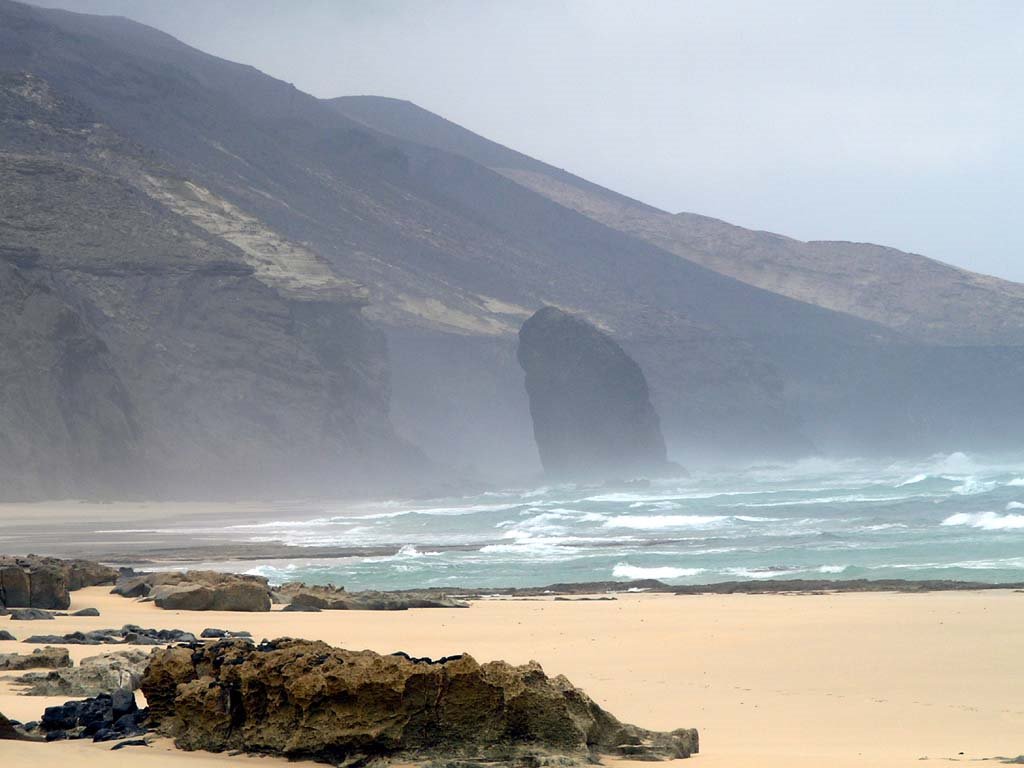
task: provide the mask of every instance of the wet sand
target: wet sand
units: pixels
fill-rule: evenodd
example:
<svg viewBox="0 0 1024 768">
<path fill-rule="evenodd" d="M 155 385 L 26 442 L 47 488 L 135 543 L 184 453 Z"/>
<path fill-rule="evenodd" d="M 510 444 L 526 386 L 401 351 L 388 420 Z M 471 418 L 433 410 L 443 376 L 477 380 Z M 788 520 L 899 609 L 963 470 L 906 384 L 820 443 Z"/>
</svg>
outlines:
<svg viewBox="0 0 1024 768">
<path fill-rule="evenodd" d="M 483 600 L 468 609 L 391 612 L 348 612 L 248 614 L 173 612 L 107 594 L 105 587 L 74 592 L 74 608 L 97 606 L 103 616 L 22 623 L 0 619 L 0 624 L 18 637 L 135 624 L 199 631 L 206 627 L 251 630 L 257 639 L 287 635 L 315 638 L 346 647 L 437 656 L 466 651 L 483 660 L 501 657 L 517 664 L 536 658 L 550 674 L 563 673 L 621 719 L 651 728 L 698 727 L 701 733 L 701 753 L 689 764 L 708 768 L 858 766 L 914 766 L 1015 756 L 1024 752 L 1024 705 L 1018 693 L 1024 688 L 1024 594 L 1013 591 L 810 595 L 620 595 L 615 601 Z M 187 768 L 289 764 L 273 759 L 184 754 L 166 745 L 109 752 L 109 746 L 88 743 L 18 744 L 0 742 L 2 766 L 177 766 Z M 0 690 L 0 711 L 19 719 L 34 719 L 51 700 L 14 696 L 5 684 Z M 69 646 L 76 660 L 112 648 Z M 0 642 L 0 652 L 31 650 L 21 643 Z"/>
</svg>

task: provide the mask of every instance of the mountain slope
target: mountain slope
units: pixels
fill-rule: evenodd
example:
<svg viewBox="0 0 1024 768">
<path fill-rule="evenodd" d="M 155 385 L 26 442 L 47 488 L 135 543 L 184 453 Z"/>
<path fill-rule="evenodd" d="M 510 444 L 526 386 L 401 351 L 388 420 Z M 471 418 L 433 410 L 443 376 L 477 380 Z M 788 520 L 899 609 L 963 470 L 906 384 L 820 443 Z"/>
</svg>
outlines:
<svg viewBox="0 0 1024 768">
<path fill-rule="evenodd" d="M 415 462 L 396 431 L 441 463 L 517 478 L 539 467 L 515 347 L 518 327 L 538 307 L 551 304 L 580 314 L 613 336 L 643 368 L 674 459 L 789 457 L 822 450 L 933 450 L 999 445 L 1014 438 L 1024 418 L 1014 382 L 1024 367 L 1017 350 L 938 349 L 884 325 L 751 286 L 594 216 L 583 205 L 510 178 L 516 173 L 542 174 L 589 197 L 629 208 L 636 216 L 669 216 L 462 132 L 401 134 L 406 117 L 385 131 L 384 120 L 322 102 L 252 68 L 220 60 L 131 21 L 50 11 L 0 0 L 0 69 L 14 81 L 0 142 L 12 165 L 25 157 L 81 179 L 60 185 L 7 170 L 12 199 L 37 200 L 0 229 L 0 248 L 39 247 L 42 261 L 24 279 L 49 279 L 62 300 L 109 349 L 112 369 L 131 397 L 124 419 L 137 426 L 148 466 L 160 468 L 162 490 L 191 475 L 236 483 L 284 481 L 313 494 L 415 481 Z M 39 113 L 39 99 L 60 102 L 60 119 Z M 65 222 L 43 204 L 48 199 L 68 211 Z M 29 242 L 32 228 L 44 233 L 44 248 Z"/>
<path fill-rule="evenodd" d="M 335 278 L 327 265 L 309 257 L 283 280 L 273 259 L 232 245 L 233 232 L 210 232 L 233 212 L 231 207 L 162 166 L 101 123 L 86 107 L 54 94 L 47 82 L 33 75 L 0 75 L 0 264 L 5 272 L 0 344 L 9 367 L 0 408 L 0 481 L 4 498 L 57 497 L 67 495 L 231 496 L 377 488 L 380 472 L 410 471 L 417 457 L 393 435 L 388 415 L 385 340 L 360 317 L 366 295 L 358 287 Z M 192 210 L 206 213 L 206 229 L 165 203 L 181 187 L 191 191 Z M 241 221 L 249 237 L 259 232 L 255 224 Z"/>
<path fill-rule="evenodd" d="M 490 141 L 410 103 L 381 97 L 360 96 L 335 98 L 330 102 L 339 112 L 365 125 L 401 139 L 422 143 L 470 158 L 561 204 L 609 226 L 642 239 L 676 255 L 752 285 L 808 303 L 872 321 L 919 340 L 939 344 L 1017 345 L 1024 343 L 1024 285 L 975 273 L 916 255 L 872 244 L 822 241 L 804 242 L 772 233 L 744 229 L 713 218 L 687 213 L 672 215 L 603 188 Z"/>
</svg>

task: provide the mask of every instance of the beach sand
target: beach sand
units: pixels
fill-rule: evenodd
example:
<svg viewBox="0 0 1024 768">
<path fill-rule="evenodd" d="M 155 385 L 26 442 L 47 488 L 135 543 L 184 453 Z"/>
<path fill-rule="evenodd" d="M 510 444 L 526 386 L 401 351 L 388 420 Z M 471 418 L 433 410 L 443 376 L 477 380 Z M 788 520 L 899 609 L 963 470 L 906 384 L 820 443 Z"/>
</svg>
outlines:
<svg viewBox="0 0 1024 768">
<path fill-rule="evenodd" d="M 133 624 L 199 631 L 206 627 L 252 631 L 257 639 L 284 636 L 314 638 L 350 648 L 438 656 L 465 651 L 482 661 L 501 658 L 518 664 L 536 658 L 550 674 L 563 673 L 619 718 L 649 728 L 698 727 L 702 752 L 689 765 L 716 768 L 889 767 L 981 760 L 1024 753 L 1024 662 L 1024 594 L 1009 591 L 901 594 L 677 596 L 629 594 L 612 601 L 478 600 L 469 609 L 374 612 L 271 613 L 267 614 L 172 612 L 108 594 L 105 587 L 74 592 L 73 608 L 97 607 L 100 618 L 64 618 L 43 622 L 0 622 L 18 637 Z M 0 742 L 0 766 L 204 767 L 297 765 L 276 759 L 178 752 L 164 740 L 155 747 L 109 751 L 109 746 L 82 742 L 35 744 Z M 5 682 L 0 689 L 0 711 L 19 720 L 34 719 L 55 700 L 15 696 Z M 111 648 L 68 646 L 76 660 Z M 0 641 L 0 652 L 29 651 L 32 646 Z"/>
</svg>

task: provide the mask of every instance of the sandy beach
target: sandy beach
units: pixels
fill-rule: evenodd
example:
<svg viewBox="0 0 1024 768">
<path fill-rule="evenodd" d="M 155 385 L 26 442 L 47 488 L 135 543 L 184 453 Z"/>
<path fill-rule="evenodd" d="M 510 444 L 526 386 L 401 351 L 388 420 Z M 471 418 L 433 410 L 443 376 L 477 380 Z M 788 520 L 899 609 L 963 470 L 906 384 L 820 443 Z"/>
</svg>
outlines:
<svg viewBox="0 0 1024 768">
<path fill-rule="evenodd" d="M 1024 594 L 1008 591 L 965 593 L 717 596 L 621 595 L 614 601 L 484 600 L 467 609 L 382 612 L 263 613 L 170 612 L 110 594 L 100 586 L 73 593 L 73 608 L 97 607 L 100 618 L 62 618 L 46 622 L 2 622 L 16 637 L 133 624 L 198 631 L 208 627 L 251 631 L 257 639 L 294 635 L 351 648 L 436 656 L 465 651 L 482 660 L 502 658 L 519 664 L 535 658 L 550 673 L 563 673 L 621 719 L 651 728 L 698 727 L 702 748 L 692 765 L 709 767 L 916 766 L 929 762 L 976 761 L 1024 753 L 1024 710 L 1019 695 L 1024 679 L 1019 653 L 1024 644 Z M 109 746 L 89 743 L 22 744 L 0 743 L 0 762 L 5 766 L 178 766 L 188 768 L 287 764 L 280 760 L 178 752 L 168 744 L 109 752 Z M 21 720 L 34 719 L 55 700 L 16 696 L 5 682 L 0 690 L 0 711 Z M 110 648 L 69 646 L 75 660 Z M 27 651 L 24 644 L 0 641 L 0 652 Z"/>
</svg>

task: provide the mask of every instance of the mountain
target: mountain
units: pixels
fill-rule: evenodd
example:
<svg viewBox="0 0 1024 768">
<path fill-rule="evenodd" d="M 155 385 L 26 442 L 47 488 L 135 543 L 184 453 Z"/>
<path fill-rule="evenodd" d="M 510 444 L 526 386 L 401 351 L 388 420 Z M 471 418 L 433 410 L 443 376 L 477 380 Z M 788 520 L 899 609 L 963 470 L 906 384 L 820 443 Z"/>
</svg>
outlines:
<svg viewBox="0 0 1024 768">
<path fill-rule="evenodd" d="M 408 103 L 372 98 L 321 101 L 247 66 L 221 60 L 127 19 L 74 14 L 0 0 L 0 69 L 4 82 L 0 129 L 3 207 L 0 229 L 5 304 L 0 313 L 0 348 L 13 351 L 0 414 L 0 479 L 22 496 L 140 493 L 154 495 L 289 493 L 398 492 L 444 475 L 521 478 L 539 468 L 521 370 L 516 361 L 516 333 L 523 320 L 546 304 L 579 314 L 616 340 L 644 370 L 671 457 L 685 461 L 793 457 L 820 451 L 912 451 L 1012 445 L 1024 415 L 1015 387 L 1024 359 L 1010 332 L 982 343 L 972 324 L 955 318 L 968 342 L 941 344 L 913 327 L 760 288 L 700 257 L 593 213 L 594 200 L 637 216 L 685 222 L 481 139 Z M 85 367 L 69 360 L 67 349 L 92 349 Z M 907 311 L 915 323 L 932 323 L 921 311 Z"/>
<path fill-rule="evenodd" d="M 467 157 L 570 209 L 717 272 L 770 291 L 825 308 L 874 322 L 921 342 L 948 345 L 1019 345 L 1024 343 L 1024 285 L 975 273 L 921 256 L 874 244 L 826 241 L 804 242 L 777 234 L 747 229 L 694 213 L 671 214 L 606 189 L 493 142 L 409 102 L 380 97 L 356 96 L 336 98 L 330 102 L 339 112 L 381 132 Z"/>
</svg>

